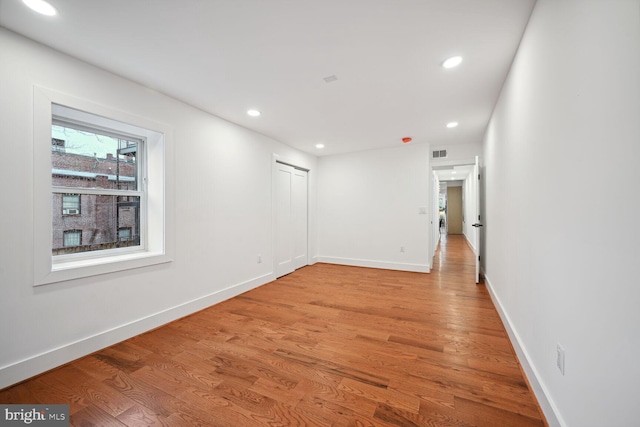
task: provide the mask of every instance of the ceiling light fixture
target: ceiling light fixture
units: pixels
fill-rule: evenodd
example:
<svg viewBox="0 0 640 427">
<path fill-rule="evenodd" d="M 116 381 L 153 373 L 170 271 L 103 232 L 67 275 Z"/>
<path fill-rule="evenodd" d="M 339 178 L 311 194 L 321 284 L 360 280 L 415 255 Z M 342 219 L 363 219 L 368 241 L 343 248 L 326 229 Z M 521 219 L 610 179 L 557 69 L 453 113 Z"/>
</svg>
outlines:
<svg viewBox="0 0 640 427">
<path fill-rule="evenodd" d="M 325 147 L 324 144 L 320 143 L 319 143 L 314 146 L 318 149 L 323 149 Z"/>
<path fill-rule="evenodd" d="M 257 110 L 253 109 L 251 109 L 247 111 L 248 116 L 257 117 L 261 115 L 261 112 Z"/>
<path fill-rule="evenodd" d="M 447 123 L 446 127 L 449 128 L 454 128 L 458 126 L 460 124 L 457 122 L 451 122 Z"/>
<path fill-rule="evenodd" d="M 463 58 L 460 56 L 455 56 L 449 58 L 442 63 L 443 68 L 453 68 L 457 66 L 462 62 Z"/>
<path fill-rule="evenodd" d="M 31 9 L 40 14 L 48 16 L 53 16 L 57 15 L 57 10 L 49 3 L 43 0 L 23 0 L 23 3 Z"/>
</svg>

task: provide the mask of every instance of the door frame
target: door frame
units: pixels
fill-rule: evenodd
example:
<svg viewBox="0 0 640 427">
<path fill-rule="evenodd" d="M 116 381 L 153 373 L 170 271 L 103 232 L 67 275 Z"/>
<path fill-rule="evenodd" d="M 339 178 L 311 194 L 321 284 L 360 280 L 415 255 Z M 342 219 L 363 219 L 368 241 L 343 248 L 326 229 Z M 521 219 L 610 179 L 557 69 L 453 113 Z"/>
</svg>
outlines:
<svg viewBox="0 0 640 427">
<path fill-rule="evenodd" d="M 456 166 L 472 166 L 476 165 L 476 158 L 479 158 L 479 164 L 478 173 L 481 173 L 482 166 L 481 157 L 479 156 L 472 157 L 474 158 L 454 160 L 438 160 L 436 164 L 432 158 L 430 164 L 432 185 L 431 188 L 433 188 L 434 174 L 438 170 L 444 168 L 452 168 Z M 477 258 L 480 249 L 478 242 L 476 242 L 477 249 L 472 249 Z M 431 265 L 433 265 L 433 260 L 435 256 L 436 250 L 434 247 L 431 254 Z M 476 196 L 480 198 L 480 184 L 478 184 L 476 190 Z M 477 208 L 476 216 L 481 214 L 480 213 L 481 206 Z M 465 199 L 464 203 L 472 203 L 476 204 L 476 201 L 466 201 Z M 435 208 L 433 206 L 431 210 L 435 212 Z M 464 204 L 463 206 L 463 216 L 464 214 Z M 470 220 L 465 217 L 465 221 Z M 476 222 L 475 218 L 472 222 Z M 464 222 L 463 224 L 463 232 L 464 230 Z"/>
</svg>

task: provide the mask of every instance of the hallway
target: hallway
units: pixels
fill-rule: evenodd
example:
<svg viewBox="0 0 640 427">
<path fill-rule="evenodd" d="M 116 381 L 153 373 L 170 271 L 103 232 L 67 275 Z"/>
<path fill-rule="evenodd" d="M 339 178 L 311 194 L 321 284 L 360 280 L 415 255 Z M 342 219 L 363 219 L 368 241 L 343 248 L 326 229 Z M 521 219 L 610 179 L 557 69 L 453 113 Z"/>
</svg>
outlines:
<svg viewBox="0 0 640 427">
<path fill-rule="evenodd" d="M 474 284 L 474 256 L 462 236 L 449 236 L 442 242 L 432 274 L 413 273 L 324 264 L 308 266 L 263 286 L 192 315 L 103 350 L 0 392 L 0 403 L 69 403 L 72 425 L 257 426 L 288 425 L 348 426 L 544 426 L 538 407 L 523 378 L 502 325 L 484 286 Z"/>
</svg>

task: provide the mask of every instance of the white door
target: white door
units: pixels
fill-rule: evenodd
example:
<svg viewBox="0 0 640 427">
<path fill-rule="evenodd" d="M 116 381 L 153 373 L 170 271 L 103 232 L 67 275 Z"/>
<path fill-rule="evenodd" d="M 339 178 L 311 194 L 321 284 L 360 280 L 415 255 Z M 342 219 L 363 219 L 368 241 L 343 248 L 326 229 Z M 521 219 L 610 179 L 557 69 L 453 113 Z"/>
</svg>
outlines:
<svg viewBox="0 0 640 427">
<path fill-rule="evenodd" d="M 307 237 L 308 233 L 307 228 L 307 171 L 294 169 L 293 174 L 292 190 L 293 234 L 293 242 L 294 268 L 297 269 L 307 265 Z"/>
<path fill-rule="evenodd" d="M 307 172 L 300 170 L 288 165 L 277 163 L 277 172 L 275 181 L 276 249 L 276 278 L 293 272 L 297 268 L 307 265 Z"/>
<path fill-rule="evenodd" d="M 483 225 L 482 223 L 480 214 L 481 210 L 480 181 L 480 177 L 479 158 L 477 155 L 475 158 L 474 172 L 475 186 L 476 184 L 475 193 L 476 197 L 475 204 L 476 222 L 472 225 L 475 229 L 476 260 L 475 277 L 476 284 L 480 283 L 480 271 L 481 249 L 481 229 Z"/>
</svg>

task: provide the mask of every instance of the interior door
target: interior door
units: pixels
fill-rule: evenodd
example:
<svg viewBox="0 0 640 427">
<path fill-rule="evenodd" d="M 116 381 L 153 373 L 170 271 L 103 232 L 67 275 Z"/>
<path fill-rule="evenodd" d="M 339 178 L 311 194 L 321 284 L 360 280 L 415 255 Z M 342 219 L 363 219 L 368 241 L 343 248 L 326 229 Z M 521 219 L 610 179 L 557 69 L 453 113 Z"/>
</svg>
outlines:
<svg viewBox="0 0 640 427">
<path fill-rule="evenodd" d="M 292 188 L 294 167 L 277 163 L 277 170 L 275 186 L 275 197 L 276 233 L 275 237 L 276 241 L 276 276 L 279 277 L 290 273 L 295 270 L 293 259 L 293 241 L 294 237 Z"/>
<path fill-rule="evenodd" d="M 307 253 L 307 238 L 308 234 L 307 227 L 308 208 L 307 185 L 307 171 L 296 169 L 293 169 L 292 184 L 293 244 L 294 268 L 297 269 L 307 265 L 308 264 Z"/>
<path fill-rule="evenodd" d="M 482 223 L 480 214 L 481 210 L 480 179 L 479 157 L 475 156 L 474 177 L 476 186 L 475 191 L 476 198 L 475 209 L 477 220 L 474 224 L 472 224 L 475 230 L 476 257 L 475 276 L 476 284 L 480 283 L 480 272 L 481 250 L 481 229 L 483 225 Z"/>
<path fill-rule="evenodd" d="M 307 249 L 307 229 L 308 207 L 307 172 L 282 163 L 276 163 L 277 171 L 275 183 L 276 247 L 276 277 L 280 277 L 308 264 Z"/>
</svg>

